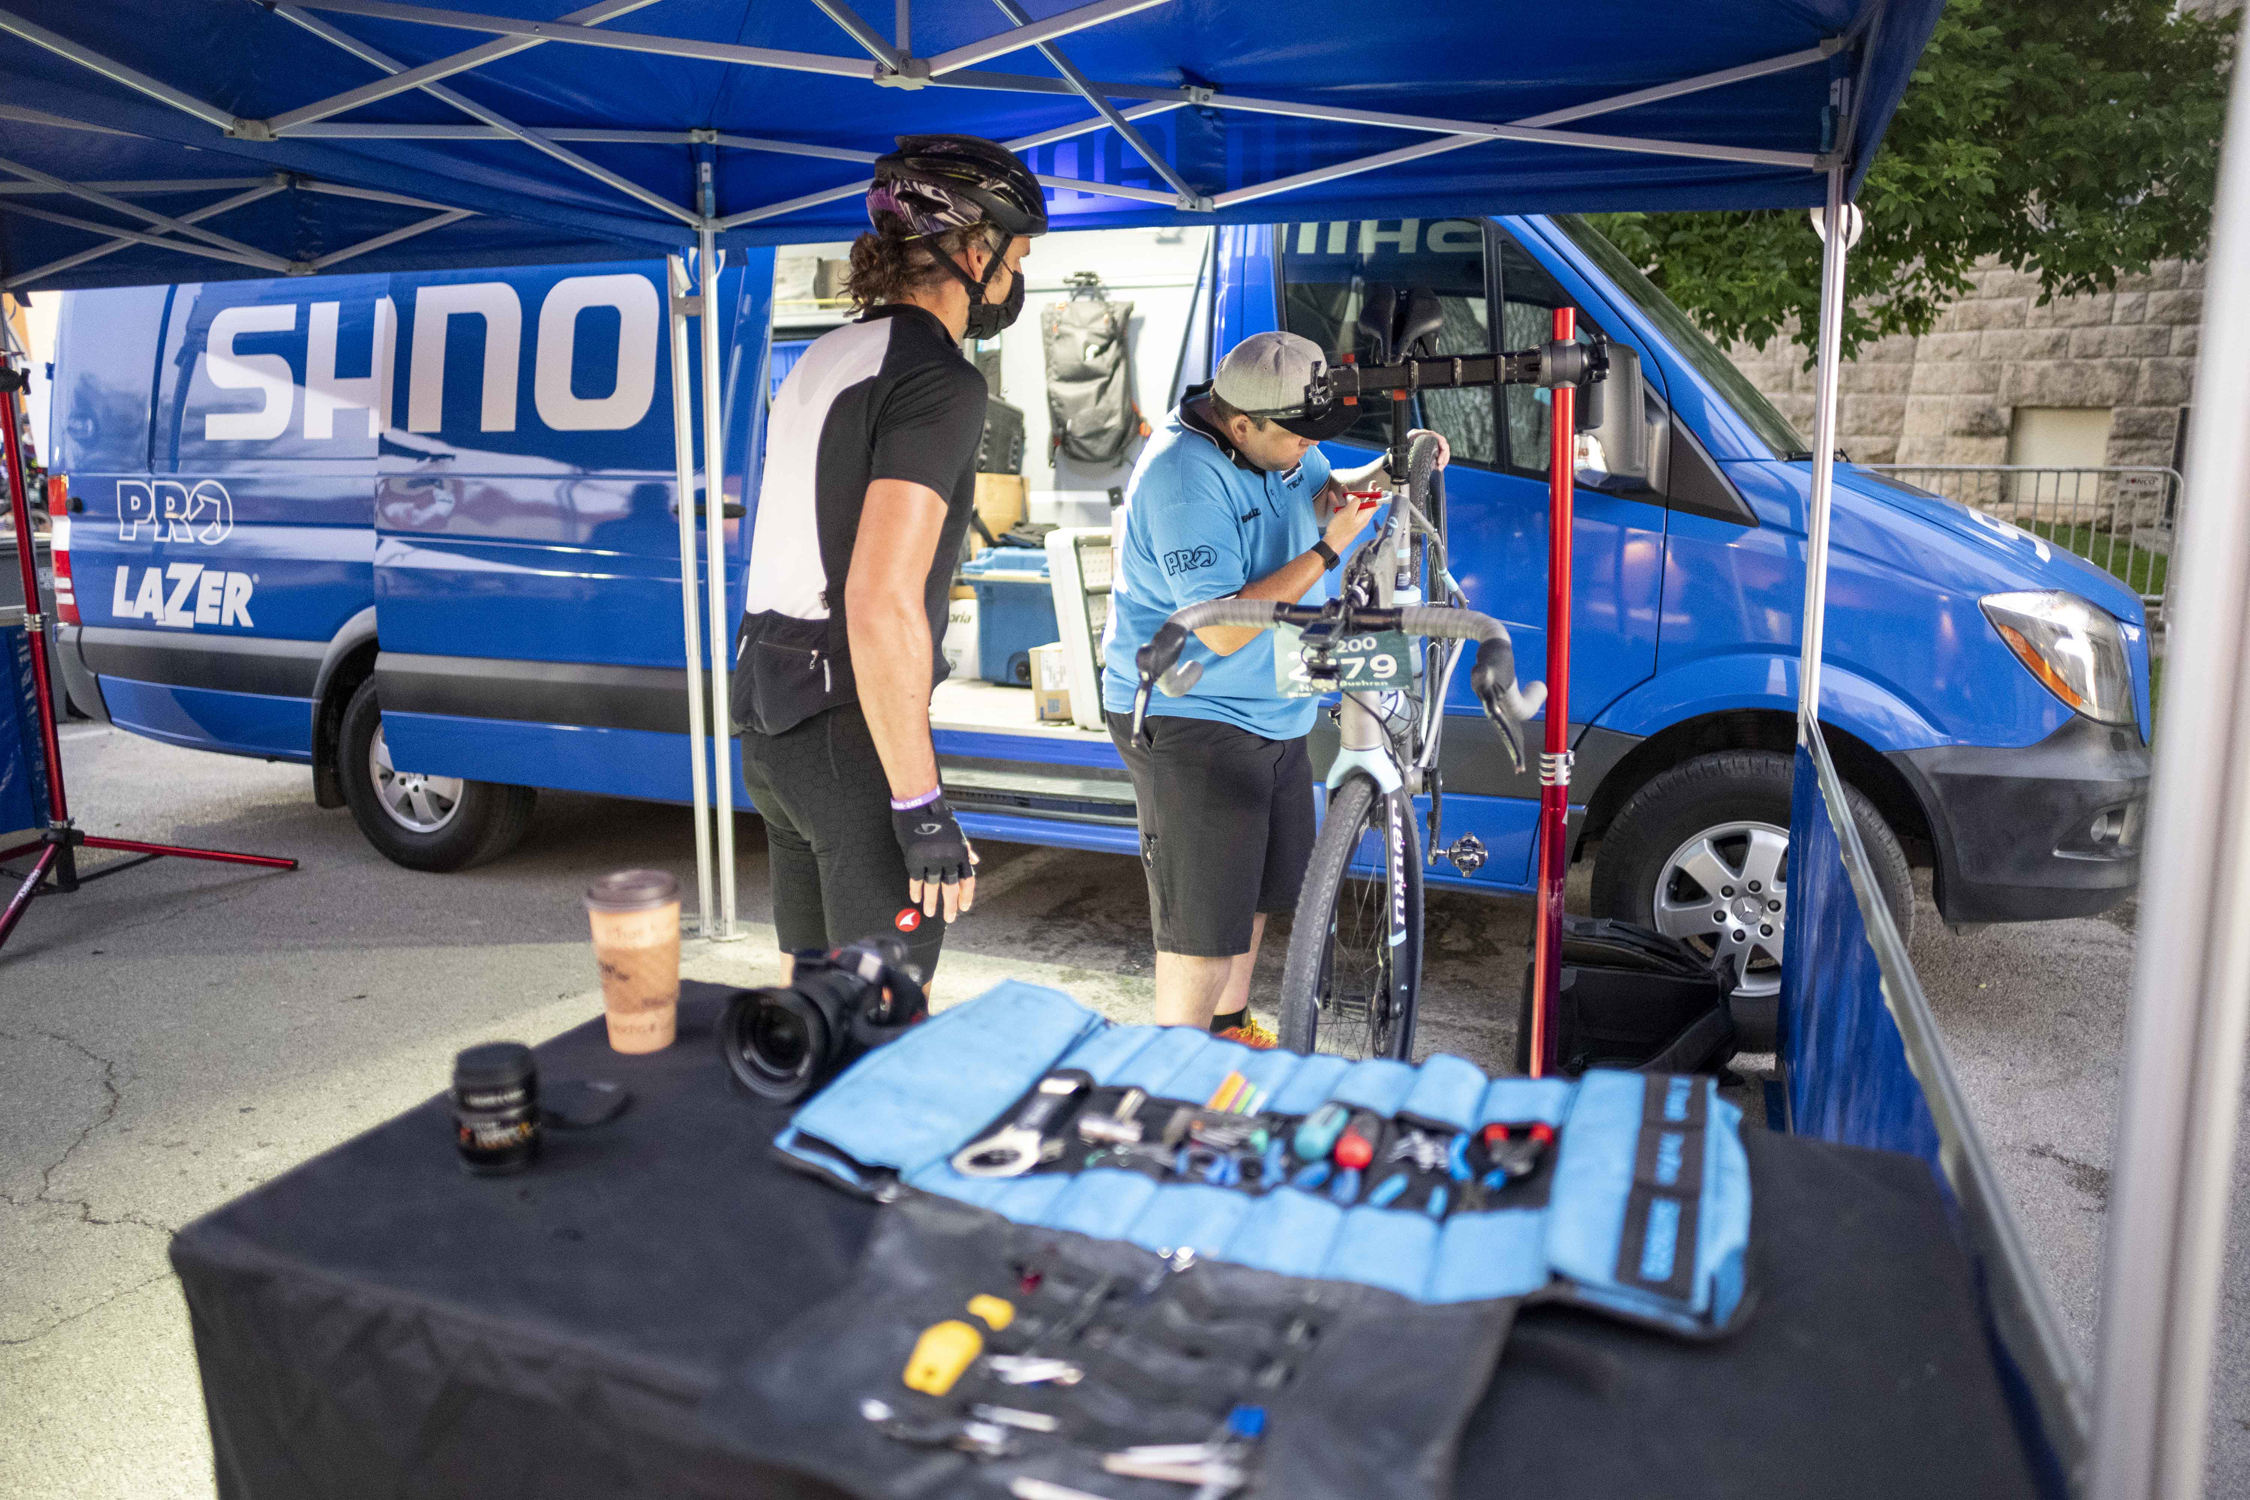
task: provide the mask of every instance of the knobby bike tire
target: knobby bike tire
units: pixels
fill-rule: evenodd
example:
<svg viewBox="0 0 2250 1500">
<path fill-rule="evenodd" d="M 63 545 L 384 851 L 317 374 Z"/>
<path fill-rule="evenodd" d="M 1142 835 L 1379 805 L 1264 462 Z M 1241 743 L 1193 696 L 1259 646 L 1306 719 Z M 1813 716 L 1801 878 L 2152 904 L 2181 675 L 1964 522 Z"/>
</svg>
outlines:
<svg viewBox="0 0 2250 1500">
<path fill-rule="evenodd" d="M 1298 1052 L 1324 1051 L 1354 1057 L 1411 1057 L 1423 951 L 1423 885 L 1419 843 L 1411 800 L 1403 791 L 1386 798 L 1369 777 L 1354 774 L 1333 796 L 1314 847 L 1296 911 L 1282 979 L 1280 1045 Z M 1403 942 L 1389 944 L 1390 866 L 1396 863 L 1403 878 Z M 1386 852 L 1373 880 L 1354 877 L 1348 869 L 1369 833 Z M 1394 810 L 1402 820 L 1398 841 L 1386 837 Z"/>
</svg>

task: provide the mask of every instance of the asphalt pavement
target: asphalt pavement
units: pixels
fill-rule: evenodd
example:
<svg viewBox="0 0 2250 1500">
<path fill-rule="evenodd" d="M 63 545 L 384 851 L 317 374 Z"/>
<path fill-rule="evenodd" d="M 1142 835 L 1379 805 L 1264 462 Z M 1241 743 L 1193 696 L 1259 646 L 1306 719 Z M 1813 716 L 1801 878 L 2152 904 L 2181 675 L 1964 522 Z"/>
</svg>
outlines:
<svg viewBox="0 0 2250 1500">
<path fill-rule="evenodd" d="M 650 864 L 693 879 L 687 813 L 677 808 L 547 793 L 524 845 L 499 863 L 457 876 L 417 875 L 386 863 L 363 842 L 346 812 L 317 810 L 303 768 L 213 756 L 81 724 L 63 732 L 73 800 L 88 831 L 297 856 L 293 874 L 164 860 L 35 904 L 0 963 L 0 1497 L 143 1500 L 214 1493 L 187 1315 L 164 1256 L 170 1233 L 199 1214 L 442 1089 L 457 1048 L 500 1037 L 537 1041 L 600 1013 L 579 890 L 607 869 Z M 2092 1352 L 2110 1147 L 2133 950 L 2130 907 L 2108 917 L 1951 934 L 1938 920 L 1923 884 L 1913 953 L 1966 1089 L 2056 1302 L 2085 1354 Z M 1142 875 L 1126 857 L 986 844 L 978 910 L 952 932 L 935 991 L 942 1006 L 1012 975 L 1061 986 L 1118 1018 L 1147 1018 L 1152 956 Z M 1511 1058 L 1530 904 L 1433 893 L 1421 1044 L 1499 1069 Z M 2250 1206 L 2240 1157 L 2212 1426 L 2211 1495 L 2250 1495 L 2250 1273 L 2240 1252 Z M 689 976 L 754 984 L 774 975 L 764 843 L 757 819 L 744 816 L 737 835 L 746 942 L 685 945 Z M 1261 962 L 1257 994 L 1278 986 L 1280 943 Z"/>
</svg>

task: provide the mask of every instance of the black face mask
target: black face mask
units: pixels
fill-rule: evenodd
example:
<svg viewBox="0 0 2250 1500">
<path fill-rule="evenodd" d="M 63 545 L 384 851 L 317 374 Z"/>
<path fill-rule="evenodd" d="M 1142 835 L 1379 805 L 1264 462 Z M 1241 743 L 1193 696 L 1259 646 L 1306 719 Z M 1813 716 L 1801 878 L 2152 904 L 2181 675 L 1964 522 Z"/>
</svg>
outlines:
<svg viewBox="0 0 2250 1500">
<path fill-rule="evenodd" d="M 996 304 L 988 299 L 990 282 L 1004 266 L 1002 255 L 994 253 L 981 282 L 973 278 L 955 262 L 948 258 L 946 262 L 968 289 L 971 297 L 964 334 L 967 339 L 985 340 L 995 337 L 1018 319 L 1025 303 L 1025 279 L 1019 270 L 1014 274 L 1010 292 L 1004 301 Z"/>
</svg>

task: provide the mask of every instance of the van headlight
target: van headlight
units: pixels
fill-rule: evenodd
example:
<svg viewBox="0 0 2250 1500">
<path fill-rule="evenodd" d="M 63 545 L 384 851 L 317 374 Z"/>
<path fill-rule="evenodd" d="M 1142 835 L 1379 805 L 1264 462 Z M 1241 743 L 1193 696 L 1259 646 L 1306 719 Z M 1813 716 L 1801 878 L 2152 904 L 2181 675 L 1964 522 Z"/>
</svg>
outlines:
<svg viewBox="0 0 2250 1500">
<path fill-rule="evenodd" d="M 2130 666 L 2118 620 L 2106 611 L 2074 595 L 2058 591 L 2002 593 L 1985 597 L 1979 602 L 1984 613 L 2019 660 L 2044 685 L 2073 710 L 2099 722 L 2129 726 L 2136 722 Z"/>
</svg>

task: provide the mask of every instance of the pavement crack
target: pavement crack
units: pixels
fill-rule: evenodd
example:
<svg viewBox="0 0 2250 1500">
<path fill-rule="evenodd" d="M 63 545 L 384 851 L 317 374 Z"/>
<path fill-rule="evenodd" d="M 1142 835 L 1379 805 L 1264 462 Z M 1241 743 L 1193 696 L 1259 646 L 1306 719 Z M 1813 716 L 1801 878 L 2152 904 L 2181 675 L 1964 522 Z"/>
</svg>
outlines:
<svg viewBox="0 0 2250 1500">
<path fill-rule="evenodd" d="M 95 1227 L 135 1226 L 170 1237 L 175 1227 L 130 1212 L 107 1218 L 96 1213 L 89 1199 L 65 1196 L 54 1192 L 54 1176 L 95 1133 L 113 1121 L 124 1102 L 119 1083 L 119 1065 L 64 1034 L 44 1030 L 39 1035 L 76 1052 L 102 1069 L 97 1079 L 104 1092 L 104 1103 L 93 1119 L 81 1129 L 55 1160 L 40 1170 L 40 1188 L 27 1200 L 0 1193 L 14 1207 L 45 1205 L 75 1210 L 80 1223 Z M 9 1040 L 22 1041 L 21 1037 L 0 1033 Z"/>
<path fill-rule="evenodd" d="M 2050 1144 L 2030 1144 L 2024 1148 L 2029 1155 L 2052 1161 L 2063 1168 L 2066 1179 L 2073 1188 L 2106 1205 L 2110 1187 L 2110 1171 L 2098 1164 L 2068 1155 Z"/>
<path fill-rule="evenodd" d="M 0 1348 L 22 1347 L 48 1337 L 59 1330 L 155 1283 L 173 1278 L 174 1273 L 167 1269 L 104 1296 L 87 1306 L 56 1320 L 35 1332 L 18 1337 L 0 1337 Z"/>
</svg>

